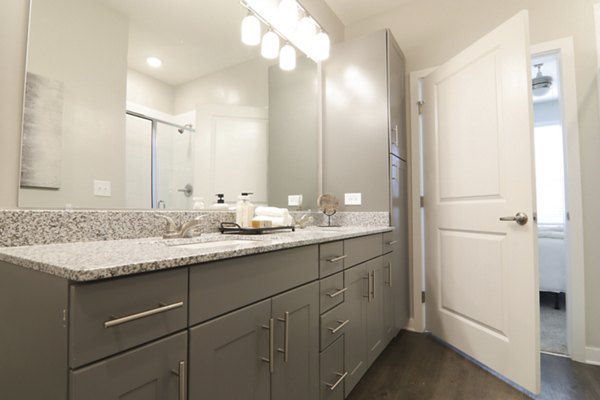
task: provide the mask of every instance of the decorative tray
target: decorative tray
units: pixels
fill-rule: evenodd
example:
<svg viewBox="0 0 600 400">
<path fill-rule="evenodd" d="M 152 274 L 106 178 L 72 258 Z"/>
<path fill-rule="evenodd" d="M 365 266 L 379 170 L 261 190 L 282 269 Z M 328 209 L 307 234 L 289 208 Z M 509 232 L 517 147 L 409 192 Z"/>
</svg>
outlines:
<svg viewBox="0 0 600 400">
<path fill-rule="evenodd" d="M 287 230 L 296 231 L 294 226 L 265 227 L 261 228 L 244 228 L 236 223 L 228 222 L 221 222 L 219 225 L 219 231 L 224 234 L 226 233 L 243 234 L 261 234 L 274 231 Z"/>
</svg>

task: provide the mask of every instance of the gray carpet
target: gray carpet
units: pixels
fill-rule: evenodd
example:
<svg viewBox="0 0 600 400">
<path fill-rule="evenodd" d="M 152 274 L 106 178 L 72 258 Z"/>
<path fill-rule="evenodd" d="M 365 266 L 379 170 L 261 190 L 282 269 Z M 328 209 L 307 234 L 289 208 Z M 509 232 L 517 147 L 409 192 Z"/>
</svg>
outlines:
<svg viewBox="0 0 600 400">
<path fill-rule="evenodd" d="M 560 310 L 554 310 L 555 298 L 554 293 L 540 292 L 540 305 L 541 327 L 541 350 L 548 352 L 562 354 L 568 354 L 566 342 L 566 309 L 564 301 L 564 293 L 560 297 Z"/>
</svg>

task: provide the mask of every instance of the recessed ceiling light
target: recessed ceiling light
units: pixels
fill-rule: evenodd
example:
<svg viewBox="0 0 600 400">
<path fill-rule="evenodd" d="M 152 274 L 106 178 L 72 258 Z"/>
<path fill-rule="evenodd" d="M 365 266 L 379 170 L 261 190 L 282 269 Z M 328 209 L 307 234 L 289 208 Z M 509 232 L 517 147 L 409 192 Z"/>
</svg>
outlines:
<svg viewBox="0 0 600 400">
<path fill-rule="evenodd" d="M 147 64 L 152 67 L 154 68 L 158 68 L 161 67 L 162 63 L 162 60 L 156 57 L 151 56 L 146 59 Z"/>
</svg>

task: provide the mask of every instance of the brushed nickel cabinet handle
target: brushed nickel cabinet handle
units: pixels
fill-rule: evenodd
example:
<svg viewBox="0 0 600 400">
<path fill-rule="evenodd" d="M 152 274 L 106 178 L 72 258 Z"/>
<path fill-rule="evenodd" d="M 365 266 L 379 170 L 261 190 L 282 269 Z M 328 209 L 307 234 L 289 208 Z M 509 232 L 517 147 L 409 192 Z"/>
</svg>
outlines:
<svg viewBox="0 0 600 400">
<path fill-rule="evenodd" d="M 269 364 L 269 372 L 272 374 L 274 371 L 274 319 L 270 317 L 268 326 L 263 325 L 262 328 L 269 330 L 269 358 L 262 357 L 260 360 Z"/>
<path fill-rule="evenodd" d="M 389 280 L 388 285 L 391 289 L 392 285 L 392 267 L 391 262 L 388 262 L 388 267 L 387 265 L 388 271 L 388 276 Z"/>
<path fill-rule="evenodd" d="M 186 368 L 185 361 L 181 361 L 179 364 L 179 400 L 186 400 Z"/>
<path fill-rule="evenodd" d="M 284 323 L 284 347 L 283 349 L 279 348 L 277 350 L 278 352 L 283 353 L 284 359 L 284 363 L 287 363 L 289 359 L 289 322 L 290 316 L 289 312 L 286 311 L 284 314 L 284 318 L 278 318 L 278 322 L 279 321 Z"/>
<path fill-rule="evenodd" d="M 329 327 L 328 330 L 332 333 L 330 334 L 335 334 L 350 322 L 349 318 L 348 320 L 340 320 L 336 321 L 341 325 L 339 325 L 335 328 L 333 328 Z"/>
<path fill-rule="evenodd" d="M 367 298 L 369 303 L 370 301 L 371 303 L 371 276 L 370 271 L 364 278 L 363 276 L 363 280 L 367 279 L 367 296 L 363 295 L 363 298 Z"/>
<path fill-rule="evenodd" d="M 168 311 L 178 308 L 182 307 L 184 303 L 182 302 L 176 302 L 178 303 L 168 304 L 169 305 L 160 304 L 160 306 L 156 308 L 138 313 L 118 318 L 112 318 L 108 321 L 104 322 L 104 327 L 107 328 L 113 327 L 119 325 L 136 320 L 150 316 Z"/>
<path fill-rule="evenodd" d="M 328 293 L 327 296 L 331 298 L 337 297 L 338 295 L 342 294 L 348 290 L 349 289 L 345 287 L 345 288 L 340 289 L 332 293 Z"/>
<path fill-rule="evenodd" d="M 328 259 L 327 258 L 327 262 L 329 262 L 333 263 L 344 259 L 347 258 L 347 255 L 343 255 Z"/>
<path fill-rule="evenodd" d="M 372 299 L 375 299 L 375 272 L 373 269 L 372 274 Z"/>
<path fill-rule="evenodd" d="M 344 372 L 343 374 L 337 373 L 335 374 L 340 377 L 339 378 L 336 382 L 332 384 L 328 383 L 325 383 L 326 387 L 327 385 L 331 391 L 334 391 L 340 383 L 342 383 L 348 374 L 348 372 Z"/>
<path fill-rule="evenodd" d="M 397 243 L 399 241 L 395 240 L 391 240 L 393 241 L 386 242 L 386 245 L 393 245 Z"/>
</svg>

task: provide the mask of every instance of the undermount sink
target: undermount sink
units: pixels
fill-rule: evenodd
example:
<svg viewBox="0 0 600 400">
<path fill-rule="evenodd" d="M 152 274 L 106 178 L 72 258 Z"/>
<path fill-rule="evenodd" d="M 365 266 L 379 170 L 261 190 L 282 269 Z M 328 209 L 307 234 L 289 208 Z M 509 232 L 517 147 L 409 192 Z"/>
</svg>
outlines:
<svg viewBox="0 0 600 400">
<path fill-rule="evenodd" d="M 246 246 L 252 246 L 265 243 L 263 241 L 253 240 L 226 239 L 225 239 L 218 240 L 208 241 L 193 243 L 189 243 L 170 245 L 174 247 L 189 249 L 196 249 L 200 250 L 207 249 L 214 249 L 226 247 L 231 247 L 236 248 Z"/>
</svg>

